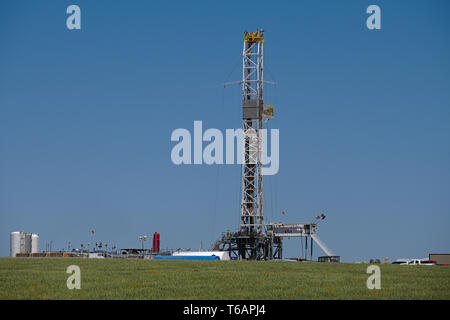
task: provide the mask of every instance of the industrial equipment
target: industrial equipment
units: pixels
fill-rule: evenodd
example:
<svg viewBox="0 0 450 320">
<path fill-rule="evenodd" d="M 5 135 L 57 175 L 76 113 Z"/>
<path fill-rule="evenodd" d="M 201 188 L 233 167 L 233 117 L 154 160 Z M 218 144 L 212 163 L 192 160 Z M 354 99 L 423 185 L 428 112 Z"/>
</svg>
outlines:
<svg viewBox="0 0 450 320">
<path fill-rule="evenodd" d="M 240 213 L 240 229 L 236 232 L 226 231 L 213 246 L 213 250 L 228 251 L 231 259 L 240 259 L 261 260 L 282 259 L 282 237 L 306 237 L 306 250 L 309 238 L 311 243 L 311 258 L 312 256 L 312 244 L 313 240 L 321 247 L 328 256 L 332 256 L 331 251 L 317 238 L 315 223 L 297 224 L 265 223 L 263 212 L 263 190 L 262 157 L 263 136 L 261 132 L 266 122 L 274 117 L 274 106 L 270 104 L 264 104 L 263 89 L 265 83 L 272 84 L 275 83 L 264 80 L 263 72 L 264 30 L 258 30 L 254 32 L 244 32 L 244 39 L 242 59 L 243 80 L 229 83 L 230 84 L 242 84 L 242 98 L 243 144 L 244 156 L 242 167 L 241 182 L 242 187 Z M 324 219 L 323 214 L 318 219 Z"/>
</svg>

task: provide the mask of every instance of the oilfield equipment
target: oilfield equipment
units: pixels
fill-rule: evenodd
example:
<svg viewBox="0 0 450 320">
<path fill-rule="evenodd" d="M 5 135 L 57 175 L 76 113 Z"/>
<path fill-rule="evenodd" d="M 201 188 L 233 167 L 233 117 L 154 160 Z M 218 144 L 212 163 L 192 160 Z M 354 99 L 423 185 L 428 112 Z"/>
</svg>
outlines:
<svg viewBox="0 0 450 320">
<path fill-rule="evenodd" d="M 232 259 L 267 260 L 282 259 L 283 245 L 282 238 L 287 237 L 306 237 L 306 249 L 308 239 L 310 239 L 312 256 L 312 240 L 316 242 L 328 256 L 333 256 L 332 252 L 320 241 L 317 235 L 317 223 L 309 223 L 286 224 L 278 223 L 265 223 L 263 211 L 263 191 L 262 158 L 263 137 L 262 130 L 267 121 L 274 117 L 274 106 L 270 104 L 264 104 L 263 91 L 264 84 L 276 84 L 265 80 L 263 75 L 264 67 L 263 61 L 264 53 L 264 30 L 258 30 L 254 32 L 244 32 L 244 38 L 242 58 L 242 80 L 228 83 L 223 85 L 238 84 L 242 85 L 243 154 L 243 160 L 241 178 L 240 229 L 235 232 L 225 232 L 213 246 L 213 250 L 227 251 Z"/>
<path fill-rule="evenodd" d="M 240 84 L 242 88 L 242 122 L 243 132 L 242 136 L 243 158 L 241 174 L 240 226 L 238 230 L 234 232 L 227 231 L 212 245 L 212 251 L 180 252 L 180 250 L 160 250 L 160 235 L 157 231 L 153 235 L 152 249 L 145 248 L 145 242 L 150 238 L 146 235 L 142 235 L 137 238 L 142 248 L 127 248 L 114 252 L 108 252 L 108 243 L 95 242 L 95 251 L 91 246 L 91 242 L 86 245 L 81 244 L 81 250 L 75 249 L 70 252 L 51 252 L 51 241 L 49 251 L 38 256 L 47 256 L 103 258 L 132 258 L 186 260 L 235 260 L 239 259 L 258 260 L 264 260 L 283 259 L 283 238 L 290 237 L 305 239 L 305 251 L 304 260 L 307 260 L 309 250 L 311 259 L 313 257 L 313 241 L 325 252 L 326 256 L 319 257 L 318 261 L 328 261 L 339 262 L 339 256 L 335 256 L 317 236 L 317 226 L 319 221 L 325 218 L 324 214 L 317 217 L 315 222 L 307 223 L 276 223 L 264 221 L 263 204 L 263 171 L 262 158 L 265 135 L 263 133 L 264 126 L 269 120 L 274 118 L 274 105 L 264 103 L 263 94 L 263 85 L 276 83 L 264 80 L 263 71 L 264 30 L 258 30 L 254 32 L 244 32 L 244 39 L 242 57 L 242 80 L 225 84 Z M 30 256 L 30 252 L 37 252 L 39 235 L 29 234 L 22 231 L 11 233 L 11 256 Z M 69 242 L 68 251 L 72 246 Z M 111 248 L 116 250 L 116 245 Z"/>
<path fill-rule="evenodd" d="M 150 239 L 145 235 L 139 236 L 138 239 L 142 243 L 140 248 L 130 248 L 118 249 L 116 245 L 106 242 L 100 241 L 96 241 L 92 243 L 85 244 L 81 244 L 79 248 L 74 248 L 71 242 L 67 242 L 67 252 L 65 249 L 59 250 L 52 250 L 53 241 L 46 242 L 46 250 L 39 252 L 39 234 L 29 233 L 22 231 L 17 231 L 10 234 L 10 256 L 24 258 L 42 258 L 46 257 L 57 258 L 75 257 L 92 258 L 140 258 L 151 259 L 157 255 L 164 256 L 172 255 L 175 250 L 171 250 L 167 249 L 161 250 L 160 245 L 160 233 L 156 232 L 153 235 L 153 247 L 150 249 L 144 247 L 144 242 Z"/>
<path fill-rule="evenodd" d="M 10 256 L 15 257 L 19 254 L 31 254 L 31 253 L 35 254 L 39 252 L 39 234 L 29 233 L 22 231 L 14 231 L 16 232 L 11 232 L 10 237 Z"/>
</svg>

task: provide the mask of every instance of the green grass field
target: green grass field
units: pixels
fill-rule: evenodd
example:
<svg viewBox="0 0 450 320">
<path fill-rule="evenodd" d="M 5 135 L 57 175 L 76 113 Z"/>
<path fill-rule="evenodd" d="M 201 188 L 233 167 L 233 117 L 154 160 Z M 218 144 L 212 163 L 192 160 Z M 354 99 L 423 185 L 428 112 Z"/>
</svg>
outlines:
<svg viewBox="0 0 450 320">
<path fill-rule="evenodd" d="M 450 299 L 450 267 L 436 266 L 415 266 L 381 265 L 381 290 L 368 290 L 365 282 L 369 276 L 366 272 L 368 264 L 333 264 L 309 262 L 261 262 L 239 261 L 162 261 L 122 259 L 30 258 L 0 258 L 0 299 L 237 299 Z M 69 265 L 78 265 L 81 270 L 81 290 L 69 290 L 65 284 L 69 275 L 65 271 Z"/>
</svg>

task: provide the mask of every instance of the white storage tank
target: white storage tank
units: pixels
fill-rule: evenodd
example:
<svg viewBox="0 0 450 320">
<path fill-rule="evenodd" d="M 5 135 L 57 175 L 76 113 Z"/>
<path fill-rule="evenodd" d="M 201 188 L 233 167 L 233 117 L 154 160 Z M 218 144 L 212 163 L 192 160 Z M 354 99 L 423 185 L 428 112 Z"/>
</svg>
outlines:
<svg viewBox="0 0 450 320">
<path fill-rule="evenodd" d="M 14 232 L 11 232 L 10 237 L 10 256 L 15 258 L 17 253 L 24 253 L 25 251 L 26 235 L 24 231 L 18 231 Z"/>
<path fill-rule="evenodd" d="M 32 245 L 32 234 L 30 233 L 25 233 L 25 251 L 23 252 L 27 253 L 31 253 Z"/>
<path fill-rule="evenodd" d="M 10 255 L 11 257 L 15 257 L 16 255 L 16 253 L 20 253 L 20 232 L 11 232 L 10 237 Z"/>
<path fill-rule="evenodd" d="M 39 251 L 39 234 L 32 234 L 31 237 L 31 253 L 38 253 Z"/>
</svg>

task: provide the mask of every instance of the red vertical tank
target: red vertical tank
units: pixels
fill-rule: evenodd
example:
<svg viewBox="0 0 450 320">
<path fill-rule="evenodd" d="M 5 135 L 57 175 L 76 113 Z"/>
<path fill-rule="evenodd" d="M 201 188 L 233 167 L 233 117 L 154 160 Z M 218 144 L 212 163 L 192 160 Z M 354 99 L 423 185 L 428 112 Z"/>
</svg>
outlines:
<svg viewBox="0 0 450 320">
<path fill-rule="evenodd" d="M 157 232 L 156 231 L 153 235 L 153 250 L 151 251 L 155 252 L 159 252 L 160 250 L 160 234 Z"/>
</svg>

